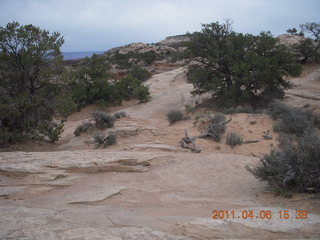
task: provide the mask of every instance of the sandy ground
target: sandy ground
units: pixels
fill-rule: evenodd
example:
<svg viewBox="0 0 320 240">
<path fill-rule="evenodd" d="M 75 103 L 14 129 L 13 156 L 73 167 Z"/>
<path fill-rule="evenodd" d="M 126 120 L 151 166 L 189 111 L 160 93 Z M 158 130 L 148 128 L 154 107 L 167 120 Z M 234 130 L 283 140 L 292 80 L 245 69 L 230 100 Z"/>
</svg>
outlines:
<svg viewBox="0 0 320 240">
<path fill-rule="evenodd" d="M 89 144 L 93 131 L 75 138 L 73 131 L 77 126 L 90 117 L 91 112 L 100 108 L 96 106 L 90 106 L 70 116 L 65 124 L 65 132 L 57 145 L 27 146 L 30 151 L 0 152 L 0 239 L 305 239 L 318 239 L 320 235 L 320 207 L 319 196 L 310 194 L 296 194 L 291 198 L 286 198 L 273 194 L 266 184 L 260 182 L 245 170 L 245 166 L 257 164 L 260 157 L 277 147 L 277 134 L 272 131 L 272 121 L 269 116 L 262 114 L 234 114 L 226 116 L 233 119 L 227 124 L 227 130 L 220 143 L 213 142 L 205 139 L 197 139 L 196 143 L 202 151 L 198 154 L 181 148 L 179 143 L 186 129 L 191 136 L 199 135 L 201 131 L 193 118 L 188 120 L 169 125 L 164 114 L 171 109 L 184 109 L 184 105 L 202 101 L 199 97 L 194 98 L 190 95 L 191 85 L 186 83 L 185 68 L 180 68 L 155 75 L 145 83 L 150 87 L 152 98 L 148 103 L 140 104 L 136 101 L 125 102 L 123 106 L 103 110 L 114 112 L 124 109 L 130 116 L 117 121 L 112 131 L 119 135 L 118 144 L 104 149 L 95 149 L 94 144 Z M 292 80 L 296 87 L 288 91 L 286 101 L 300 107 L 307 103 L 315 107 L 319 107 L 319 101 L 315 99 L 319 93 L 319 66 L 311 66 L 306 69 L 303 76 Z M 225 137 L 228 132 L 235 132 L 243 136 L 245 140 L 260 140 L 256 143 L 246 144 L 232 148 L 225 144 Z M 213 210 L 234 211 L 235 217 L 211 219 Z M 306 219 L 296 219 L 299 210 L 309 211 Z M 289 210 L 290 219 L 280 219 L 279 211 Z M 251 219 L 244 219 L 242 213 L 250 210 L 255 214 Z M 273 216 L 269 219 L 260 219 L 265 211 L 270 211 Z M 267 134 L 273 137 L 269 140 L 263 138 Z M 23 146 L 16 146 L 17 149 L 26 150 Z"/>
</svg>

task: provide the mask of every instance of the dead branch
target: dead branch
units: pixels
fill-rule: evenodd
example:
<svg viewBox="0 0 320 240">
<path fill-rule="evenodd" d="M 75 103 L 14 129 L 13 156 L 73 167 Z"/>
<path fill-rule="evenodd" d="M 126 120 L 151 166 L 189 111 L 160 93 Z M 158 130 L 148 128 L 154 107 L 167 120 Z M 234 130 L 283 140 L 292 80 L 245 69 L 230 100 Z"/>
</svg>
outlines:
<svg viewBox="0 0 320 240">
<path fill-rule="evenodd" d="M 195 139 L 198 137 L 189 137 L 186 129 L 185 131 L 185 137 L 184 137 L 180 140 L 181 146 L 182 148 L 189 149 L 197 153 L 201 152 L 201 150 L 197 148 L 196 144 L 195 143 Z"/>
<path fill-rule="evenodd" d="M 248 141 L 244 141 L 241 143 L 245 144 L 256 143 L 260 141 L 258 140 L 246 140 Z"/>
</svg>

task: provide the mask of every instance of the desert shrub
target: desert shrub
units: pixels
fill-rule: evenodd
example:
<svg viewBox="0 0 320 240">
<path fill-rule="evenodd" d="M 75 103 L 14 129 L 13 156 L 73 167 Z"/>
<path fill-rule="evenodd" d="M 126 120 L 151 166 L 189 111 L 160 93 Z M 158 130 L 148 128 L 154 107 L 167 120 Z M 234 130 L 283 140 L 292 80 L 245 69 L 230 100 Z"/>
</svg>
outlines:
<svg viewBox="0 0 320 240">
<path fill-rule="evenodd" d="M 226 114 L 241 113 L 252 113 L 254 112 L 254 108 L 250 105 L 240 105 L 236 107 L 225 108 L 223 112 Z"/>
<path fill-rule="evenodd" d="M 63 95 L 58 97 L 55 105 L 56 111 L 58 115 L 64 118 L 68 117 L 71 113 L 75 112 L 78 110 L 78 106 L 74 101 L 71 96 Z"/>
<path fill-rule="evenodd" d="M 63 132 L 64 131 L 63 129 L 64 125 L 63 122 L 58 123 L 49 121 L 48 122 L 44 124 L 42 128 L 43 133 L 43 137 L 47 136 L 48 137 L 50 142 L 55 142 L 59 140 L 60 136 Z"/>
<path fill-rule="evenodd" d="M 114 126 L 114 122 L 115 120 L 114 116 L 111 115 L 105 112 L 101 111 L 95 111 L 92 115 L 95 121 L 95 126 L 100 129 L 111 128 Z"/>
<path fill-rule="evenodd" d="M 117 143 L 117 136 L 115 134 L 112 134 L 108 135 L 105 139 L 104 143 L 104 147 L 106 147 L 110 145 L 113 145 Z"/>
<path fill-rule="evenodd" d="M 212 118 L 212 123 L 216 123 L 219 124 L 226 121 L 226 118 L 224 114 L 222 113 L 215 113 L 213 119 Z"/>
<path fill-rule="evenodd" d="M 141 82 L 137 79 L 130 75 L 128 75 L 115 83 L 114 88 L 114 92 L 115 90 L 120 97 L 120 98 L 125 100 L 129 100 L 134 97 L 134 92 L 137 87 L 141 86 Z"/>
<path fill-rule="evenodd" d="M 260 163 L 254 167 L 246 167 L 254 176 L 263 181 L 267 181 L 277 192 L 282 193 L 288 196 L 290 192 L 320 192 L 320 141 L 319 132 L 314 131 L 303 134 L 305 135 L 292 142 L 292 139 L 288 139 L 280 145 L 282 150 L 274 151 L 260 159 Z"/>
<path fill-rule="evenodd" d="M 210 123 L 207 130 L 208 136 L 208 137 L 212 139 L 217 142 L 220 142 L 222 135 L 225 133 L 226 127 L 224 124 L 216 123 Z"/>
<path fill-rule="evenodd" d="M 184 120 L 185 117 L 183 113 L 181 112 L 183 111 L 177 110 L 171 110 L 166 113 L 167 120 L 171 123 L 169 124 L 172 124 L 176 122 Z"/>
<path fill-rule="evenodd" d="M 220 142 L 222 136 L 225 132 L 226 128 L 225 124 L 226 118 L 224 114 L 222 113 L 216 113 L 212 118 L 211 116 L 211 121 L 210 121 L 208 126 L 205 131 L 205 134 L 208 138 L 213 140 L 217 142 Z"/>
<path fill-rule="evenodd" d="M 191 105 L 187 104 L 185 106 L 185 111 L 188 113 L 190 113 L 195 110 L 195 107 Z"/>
<path fill-rule="evenodd" d="M 146 65 L 150 65 L 151 64 L 157 59 L 161 56 L 156 52 L 152 50 L 150 51 L 148 51 L 141 53 L 138 54 L 138 58 L 144 61 Z"/>
<path fill-rule="evenodd" d="M 226 139 L 226 144 L 231 146 L 232 147 L 236 146 L 237 145 L 241 145 L 243 142 L 243 137 L 236 133 L 231 132 L 233 133 L 228 133 Z"/>
<path fill-rule="evenodd" d="M 78 136 L 82 134 L 80 133 L 86 132 L 88 130 L 93 128 L 93 124 L 91 122 L 88 122 L 84 123 L 80 125 L 76 128 L 74 132 L 75 136 Z"/>
<path fill-rule="evenodd" d="M 129 71 L 129 74 L 133 77 L 141 81 L 142 82 L 146 81 L 149 77 L 150 79 L 151 74 L 147 69 L 143 68 L 138 65 L 133 65 Z"/>
<path fill-rule="evenodd" d="M 127 113 L 123 111 L 119 111 L 121 112 L 116 112 L 114 115 L 114 116 L 116 119 L 120 119 L 123 118 L 128 117 Z"/>
<path fill-rule="evenodd" d="M 276 132 L 289 132 L 289 127 L 285 125 L 282 119 L 278 119 L 273 125 L 273 130 Z"/>
<path fill-rule="evenodd" d="M 102 133 L 97 133 L 92 136 L 92 137 L 96 143 L 100 145 L 104 143 L 106 138 L 106 136 Z"/>
<path fill-rule="evenodd" d="M 144 86 L 141 85 L 141 86 L 136 87 L 133 92 L 134 97 L 140 100 L 140 102 L 147 102 L 150 98 L 150 93 L 148 87 Z"/>
<path fill-rule="evenodd" d="M 278 120 L 274 126 L 274 131 L 280 131 L 291 134 L 295 134 L 299 136 L 303 135 L 307 131 L 314 128 L 319 128 L 320 124 L 320 115 L 309 110 L 299 109 L 294 108 L 277 101 L 270 104 L 270 113 L 273 118 Z"/>
</svg>

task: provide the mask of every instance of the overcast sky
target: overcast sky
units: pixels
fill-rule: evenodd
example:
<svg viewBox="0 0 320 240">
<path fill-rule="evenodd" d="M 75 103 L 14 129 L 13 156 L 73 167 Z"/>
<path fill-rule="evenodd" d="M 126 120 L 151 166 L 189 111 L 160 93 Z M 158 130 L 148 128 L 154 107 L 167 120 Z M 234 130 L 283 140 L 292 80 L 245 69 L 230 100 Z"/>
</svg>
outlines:
<svg viewBox="0 0 320 240">
<path fill-rule="evenodd" d="M 233 29 L 238 32 L 258 34 L 262 30 L 269 30 L 275 35 L 279 35 L 289 28 L 296 27 L 305 22 L 319 22 L 320 0 L 0 0 L 0 25 L 5 26 L 8 22 L 17 21 L 22 24 L 33 24 L 50 31 L 58 31 L 66 38 L 62 51 L 84 51 L 99 50 L 103 51 L 113 47 L 139 41 L 149 43 L 157 42 L 168 36 L 201 30 L 201 23 L 208 23 L 231 18 L 234 22 Z"/>
</svg>

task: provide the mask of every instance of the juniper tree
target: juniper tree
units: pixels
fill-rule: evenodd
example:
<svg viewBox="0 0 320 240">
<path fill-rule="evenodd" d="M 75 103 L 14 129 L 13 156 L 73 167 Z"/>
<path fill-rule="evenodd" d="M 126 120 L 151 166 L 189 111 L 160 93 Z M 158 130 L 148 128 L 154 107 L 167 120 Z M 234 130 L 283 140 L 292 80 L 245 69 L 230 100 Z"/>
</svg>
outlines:
<svg viewBox="0 0 320 240">
<path fill-rule="evenodd" d="M 50 121 L 54 110 L 54 105 L 58 91 L 58 87 L 54 82 L 54 77 L 62 71 L 62 56 L 60 50 L 64 40 L 57 31 L 52 34 L 33 25 L 27 25 L 21 26 L 18 22 L 7 23 L 6 27 L 0 27 L 0 131 L 0 145 L 5 144 L 16 139 L 18 136 L 23 137 L 42 137 L 46 136 L 53 141 L 57 140 L 63 126 Z"/>
<path fill-rule="evenodd" d="M 196 64 L 189 66 L 188 78 L 195 88 L 192 94 L 199 94 L 208 93 L 220 100 L 225 105 L 230 105 L 241 102 L 251 102 L 263 97 L 277 96 L 281 97 L 284 88 L 291 86 L 285 77 L 292 75 L 296 76 L 300 74 L 301 70 L 301 66 L 297 64 L 294 56 L 286 46 L 280 45 L 276 38 L 274 38 L 270 32 L 262 32 L 258 35 L 237 33 L 232 30 L 231 24 L 228 20 L 226 23 L 220 24 L 219 22 L 208 24 L 203 24 L 203 31 L 189 34 L 190 40 L 189 48 L 193 56 L 196 57 Z"/>
</svg>

